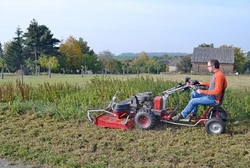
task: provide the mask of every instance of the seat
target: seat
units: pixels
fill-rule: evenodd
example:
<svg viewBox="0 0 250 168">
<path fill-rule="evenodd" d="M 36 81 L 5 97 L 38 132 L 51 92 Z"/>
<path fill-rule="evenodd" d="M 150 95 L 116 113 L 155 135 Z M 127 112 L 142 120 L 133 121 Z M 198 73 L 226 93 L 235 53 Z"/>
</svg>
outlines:
<svg viewBox="0 0 250 168">
<path fill-rule="evenodd" d="M 224 121 L 226 121 L 228 117 L 228 114 L 227 113 L 221 106 L 224 100 L 225 90 L 226 89 L 224 89 L 221 96 L 220 101 L 217 105 L 210 105 L 209 110 L 212 106 L 213 107 L 209 113 L 208 112 L 208 117 L 211 118 L 213 117 L 220 118 Z"/>
<path fill-rule="evenodd" d="M 216 105 L 210 105 L 213 107 L 220 107 L 222 104 L 224 99 L 225 89 L 222 91 L 221 99 L 220 97 L 220 102 Z"/>
</svg>

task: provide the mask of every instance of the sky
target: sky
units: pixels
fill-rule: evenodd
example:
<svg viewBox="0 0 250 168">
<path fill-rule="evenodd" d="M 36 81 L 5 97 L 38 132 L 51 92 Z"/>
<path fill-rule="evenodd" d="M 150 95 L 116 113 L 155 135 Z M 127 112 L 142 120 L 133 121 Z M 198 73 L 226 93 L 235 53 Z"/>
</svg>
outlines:
<svg viewBox="0 0 250 168">
<path fill-rule="evenodd" d="M 216 47 L 223 45 L 238 47 L 246 53 L 250 50 L 250 0 L 20 0 L 1 0 L 0 7 L 0 42 L 3 44 L 12 40 L 18 27 L 25 33 L 32 20 L 35 19 L 39 25 L 44 25 L 48 27 L 54 35 L 53 37 L 63 41 L 72 36 L 77 39 L 81 38 L 89 44 L 87 45 L 97 53 L 107 50 L 116 55 L 128 52 L 139 53 L 143 51 L 148 52 L 173 52 L 192 53 L 194 48 L 203 43 L 212 44 Z"/>
</svg>

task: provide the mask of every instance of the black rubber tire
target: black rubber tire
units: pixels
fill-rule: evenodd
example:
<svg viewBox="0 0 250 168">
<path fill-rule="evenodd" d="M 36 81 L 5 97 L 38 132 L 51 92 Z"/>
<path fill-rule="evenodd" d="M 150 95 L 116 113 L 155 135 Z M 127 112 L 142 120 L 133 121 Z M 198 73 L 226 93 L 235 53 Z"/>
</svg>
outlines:
<svg viewBox="0 0 250 168">
<path fill-rule="evenodd" d="M 140 109 L 135 116 L 135 122 L 137 126 L 141 129 L 146 130 L 152 129 L 156 124 L 156 117 L 154 113 L 150 110 L 146 109 Z"/>
<path fill-rule="evenodd" d="M 114 106 L 114 111 L 116 112 L 120 112 L 129 111 L 130 109 L 130 100 L 124 100 L 118 103 Z"/>
<path fill-rule="evenodd" d="M 205 124 L 206 132 L 209 134 L 222 134 L 224 133 L 226 129 L 226 125 L 224 121 L 222 119 L 218 118 L 212 118 L 208 120 Z"/>
<path fill-rule="evenodd" d="M 223 120 L 225 122 L 226 122 L 228 118 L 228 114 L 227 113 L 222 107 L 218 107 L 218 114 L 216 117 L 216 112 L 217 110 L 215 106 L 209 113 L 208 116 L 209 117 L 213 111 L 213 114 L 211 118 L 219 118 Z"/>
</svg>

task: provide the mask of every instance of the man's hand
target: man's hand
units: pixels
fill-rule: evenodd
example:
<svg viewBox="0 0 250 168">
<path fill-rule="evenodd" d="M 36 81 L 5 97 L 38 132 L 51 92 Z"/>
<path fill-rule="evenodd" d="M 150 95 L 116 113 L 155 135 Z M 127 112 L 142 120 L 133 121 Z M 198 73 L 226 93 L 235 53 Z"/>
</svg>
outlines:
<svg viewBox="0 0 250 168">
<path fill-rule="evenodd" d="M 201 83 L 199 81 L 195 80 L 194 80 L 190 83 L 193 85 L 199 85 Z"/>
<path fill-rule="evenodd" d="M 168 90 L 166 90 L 161 93 L 164 94 L 168 92 Z"/>
<path fill-rule="evenodd" d="M 201 89 L 196 90 L 197 93 L 200 94 L 201 94 Z"/>
</svg>

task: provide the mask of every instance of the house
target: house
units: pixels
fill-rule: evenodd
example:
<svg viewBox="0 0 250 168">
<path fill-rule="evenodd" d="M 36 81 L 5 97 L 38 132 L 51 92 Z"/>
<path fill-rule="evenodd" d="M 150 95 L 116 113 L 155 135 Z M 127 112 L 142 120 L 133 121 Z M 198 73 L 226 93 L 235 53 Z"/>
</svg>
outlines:
<svg viewBox="0 0 250 168">
<path fill-rule="evenodd" d="M 191 59 L 192 69 L 192 73 L 196 73 L 200 74 L 204 73 L 208 73 L 207 68 L 207 62 L 211 59 L 217 59 L 220 63 L 220 69 L 226 74 L 228 74 L 233 73 L 234 55 L 234 48 L 220 48 L 202 47 L 195 47 L 193 51 L 193 55 Z"/>
<path fill-rule="evenodd" d="M 177 64 L 181 62 L 183 57 L 184 56 L 179 56 L 177 57 L 166 65 L 169 67 L 169 72 L 172 73 L 177 72 Z"/>
</svg>

